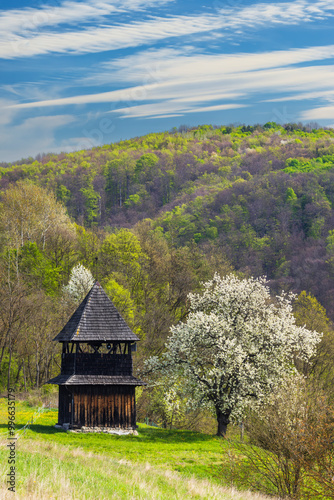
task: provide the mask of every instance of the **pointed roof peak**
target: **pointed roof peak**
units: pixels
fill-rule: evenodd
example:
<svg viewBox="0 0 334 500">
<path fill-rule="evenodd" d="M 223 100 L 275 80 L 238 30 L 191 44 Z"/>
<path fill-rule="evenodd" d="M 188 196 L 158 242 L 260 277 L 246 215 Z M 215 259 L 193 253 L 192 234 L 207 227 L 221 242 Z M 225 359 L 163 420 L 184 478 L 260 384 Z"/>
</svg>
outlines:
<svg viewBox="0 0 334 500">
<path fill-rule="evenodd" d="M 86 342 L 111 342 L 138 341 L 139 339 L 132 331 L 107 295 L 98 281 L 96 281 L 93 286 L 59 334 L 53 340 L 63 342 L 71 342 L 75 341 Z"/>
</svg>

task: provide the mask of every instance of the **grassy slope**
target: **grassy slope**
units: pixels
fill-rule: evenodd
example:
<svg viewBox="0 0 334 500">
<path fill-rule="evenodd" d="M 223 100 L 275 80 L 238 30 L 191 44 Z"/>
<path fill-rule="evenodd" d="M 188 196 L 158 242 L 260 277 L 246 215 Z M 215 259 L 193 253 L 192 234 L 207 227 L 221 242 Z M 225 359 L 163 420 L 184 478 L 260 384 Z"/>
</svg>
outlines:
<svg viewBox="0 0 334 500">
<path fill-rule="evenodd" d="M 53 426 L 57 419 L 57 411 L 48 410 L 38 416 L 35 408 L 31 408 L 23 403 L 16 403 L 16 422 L 18 430 L 34 416 L 34 421 L 27 430 L 18 432 L 19 438 L 17 444 L 17 497 L 27 499 L 31 498 L 88 499 L 92 498 L 139 499 L 198 499 L 202 498 L 239 499 L 260 499 L 265 497 L 245 491 L 238 493 L 230 489 L 231 481 L 230 466 L 231 456 L 236 457 L 231 442 L 219 440 L 212 436 L 186 431 L 168 431 L 140 425 L 139 436 L 114 436 L 99 434 L 74 434 L 56 430 Z M 13 498 L 6 489 L 5 478 L 8 471 L 6 441 L 7 434 L 5 422 L 7 414 L 6 402 L 3 398 L 0 403 L 1 429 L 0 467 L 2 480 L 0 487 L 0 498 Z M 248 475 L 241 461 L 237 465 L 234 459 L 233 466 L 239 467 L 238 474 Z M 243 479 L 238 479 L 237 487 L 246 487 Z"/>
</svg>

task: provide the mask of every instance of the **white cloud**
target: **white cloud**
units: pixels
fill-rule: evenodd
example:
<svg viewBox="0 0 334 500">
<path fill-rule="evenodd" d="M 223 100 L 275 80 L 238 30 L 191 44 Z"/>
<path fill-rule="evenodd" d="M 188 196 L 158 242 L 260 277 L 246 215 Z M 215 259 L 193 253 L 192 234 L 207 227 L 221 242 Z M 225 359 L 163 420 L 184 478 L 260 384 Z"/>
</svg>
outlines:
<svg viewBox="0 0 334 500">
<path fill-rule="evenodd" d="M 53 32 L 36 34 L 24 37 L 19 35 L 3 38 L 0 49 L 0 57 L 6 59 L 19 57 L 40 55 L 54 52 L 61 53 L 73 53 L 78 54 L 99 52 L 139 46 L 145 44 L 150 44 L 166 38 L 193 34 L 203 31 L 210 31 L 213 27 L 212 22 L 217 24 L 214 16 L 179 17 L 164 19 L 159 18 L 142 22 L 134 21 L 125 25 L 87 28 L 80 31 L 65 31 L 58 33 Z"/>
<path fill-rule="evenodd" d="M 306 110 L 301 113 L 301 119 L 304 120 L 313 120 L 330 119 L 334 119 L 334 105 L 330 106 L 318 107 L 317 108 Z"/>
<path fill-rule="evenodd" d="M 207 89 L 203 92 L 199 91 L 196 89 L 189 89 L 188 95 L 184 92 L 182 97 L 179 97 L 173 100 L 174 103 L 180 102 L 185 103 L 197 103 L 209 101 L 224 100 L 236 99 L 245 95 L 242 93 L 238 93 L 234 92 L 226 93 L 222 92 L 210 91 L 210 89 Z"/>
<path fill-rule="evenodd" d="M 132 83 L 150 83 L 175 80 L 186 77 L 190 82 L 209 74 L 209 78 L 219 77 L 238 72 L 245 72 L 278 67 L 284 67 L 304 63 L 329 59 L 334 57 L 334 45 L 312 47 L 255 53 L 242 53 L 230 55 L 222 54 L 195 54 L 193 48 L 188 52 L 169 49 L 149 50 L 105 63 L 93 74 L 83 79 L 83 84 L 99 85 L 117 81 Z"/>
<path fill-rule="evenodd" d="M 326 101 L 333 101 L 334 97 L 334 89 L 327 89 L 323 91 L 305 92 L 301 93 L 283 97 L 268 99 L 261 101 L 264 102 L 278 102 L 293 101 L 297 101 L 311 99 L 322 99 Z"/>
<path fill-rule="evenodd" d="M 250 98 L 255 104 L 259 99 L 262 100 L 263 93 L 292 93 L 310 90 L 320 91 L 331 88 L 334 76 L 334 66 L 311 66 L 302 68 L 277 68 L 264 70 L 229 73 L 225 75 L 213 76 L 211 74 L 199 75 L 198 79 L 180 77 L 168 82 L 147 86 L 141 98 L 139 93 L 133 101 L 148 100 L 156 100 L 156 103 L 137 105 L 132 101 L 128 101 L 128 106 L 115 110 L 122 116 L 127 117 L 152 116 L 164 113 L 190 113 L 199 111 L 198 103 L 213 100 L 219 105 L 225 106 L 231 103 L 235 108 L 241 105 L 240 98 Z M 226 91 L 219 96 L 218 92 L 222 90 Z M 202 94 L 205 87 L 206 95 Z M 201 108 L 204 112 L 208 108 Z"/>
<path fill-rule="evenodd" d="M 263 93 L 275 94 L 285 92 L 287 101 L 293 95 L 309 93 L 320 93 L 324 95 L 333 88 L 334 67 L 330 65 L 307 66 L 301 67 L 301 63 L 308 63 L 334 57 L 334 45 L 252 54 L 224 55 L 186 55 L 175 50 L 166 50 L 148 51 L 103 65 L 104 71 L 102 80 L 112 75 L 114 80 L 129 83 L 127 88 L 108 92 L 79 95 L 57 99 L 47 99 L 13 105 L 17 109 L 99 103 L 125 103 L 117 111 L 122 117 L 135 116 L 146 117 L 199 112 L 199 105 L 210 101 L 219 106 L 235 105 L 242 106 L 242 100 L 250 97 L 254 100 L 263 100 Z M 99 79 L 99 71 L 84 81 L 85 85 Z M 153 82 L 143 85 L 138 85 L 138 80 Z"/>
<path fill-rule="evenodd" d="M 2 110 L 0 122 L 1 152 L 1 161 L 11 162 L 29 156 L 35 156 L 37 153 L 55 151 L 61 151 L 61 145 L 55 143 L 55 132 L 59 127 L 63 127 L 73 122 L 76 119 L 70 115 L 45 116 L 28 118 L 17 124 L 13 123 L 14 116 L 13 111 L 7 108 L 7 113 Z"/>
<path fill-rule="evenodd" d="M 11 104 L 10 107 L 16 109 L 25 109 L 30 108 L 75 105 L 103 103 L 109 102 L 114 103 L 124 102 L 131 103 L 138 101 L 151 100 L 170 99 L 175 98 L 171 102 L 176 103 L 213 101 L 218 99 L 222 100 L 238 98 L 244 95 L 244 93 L 228 92 L 221 92 L 221 85 L 216 82 L 211 82 L 211 85 L 203 92 L 199 83 L 195 81 L 192 85 L 187 82 L 178 81 L 176 84 L 169 82 L 169 84 L 154 84 L 143 86 L 130 87 L 125 89 L 94 94 L 87 94 L 57 99 L 53 99 L 17 104 Z"/>
<path fill-rule="evenodd" d="M 14 117 L 16 113 L 15 109 L 12 108 L 13 102 L 14 101 L 9 101 L 4 99 L 0 99 L 0 107 L 1 111 L 0 116 L 0 128 L 5 127 L 11 123 L 13 118 Z"/>
<path fill-rule="evenodd" d="M 183 115 L 189 113 L 218 111 L 246 107 L 246 105 L 235 103 L 223 104 L 211 106 L 200 107 L 192 106 L 185 106 L 184 104 L 171 101 L 167 101 L 157 104 L 146 104 L 117 109 L 112 111 L 114 113 L 119 113 L 124 118 L 135 118 L 160 117 L 175 116 L 175 114 Z"/>
<path fill-rule="evenodd" d="M 131 88 L 95 94 L 88 94 L 75 96 L 64 98 L 43 100 L 41 101 L 24 103 L 11 105 L 12 108 L 23 109 L 41 107 L 63 106 L 68 105 L 92 104 L 96 103 L 115 102 L 124 101 L 129 99 L 134 100 L 134 96 L 138 98 L 139 94 L 149 89 L 151 86 L 144 87 L 140 86 Z"/>
<path fill-rule="evenodd" d="M 248 104 L 236 104 L 238 103 L 232 104 L 233 103 L 229 104 L 225 104 L 209 106 L 194 108 L 190 109 L 188 112 L 192 113 L 201 112 L 222 111 L 222 110 L 235 109 L 244 107 L 248 107 Z"/>
<path fill-rule="evenodd" d="M 326 16 L 334 9 L 334 5 L 332 1 L 326 2 L 321 1 L 311 2 L 302 0 L 298 0 L 293 2 L 265 3 L 254 4 L 238 10 L 238 15 L 231 21 L 231 25 L 236 29 L 240 29 L 244 26 L 255 27 L 259 25 L 278 24 L 297 24 L 302 21 L 309 22 L 315 19 L 322 19 Z M 223 8 L 220 12 L 224 13 L 227 11 Z"/>
<path fill-rule="evenodd" d="M 161 119 L 165 118 L 180 117 L 184 115 L 182 114 L 164 114 L 166 115 L 161 115 L 145 117 L 148 119 Z"/>
<path fill-rule="evenodd" d="M 294 2 L 276 3 L 272 4 L 258 3 L 250 6 L 231 9 L 220 9 L 214 14 L 203 13 L 198 15 L 159 17 L 142 21 L 133 21 L 127 24 L 88 27 L 80 26 L 74 30 L 61 32 L 47 31 L 37 32 L 40 27 L 50 24 L 56 25 L 60 23 L 84 21 L 89 18 L 107 14 L 108 9 L 120 8 L 120 3 L 100 2 L 95 3 L 87 2 L 83 4 L 74 2 L 64 3 L 58 11 L 56 7 L 49 15 L 47 9 L 41 9 L 33 14 L 28 8 L 22 11 L 11 11 L 3 13 L 2 24 L 5 28 L 2 34 L 0 57 L 7 59 L 53 53 L 91 53 L 138 46 L 152 43 L 172 37 L 179 37 L 220 30 L 224 30 L 230 33 L 237 33 L 247 28 L 257 28 L 279 24 L 290 25 L 318 20 L 330 15 L 334 7 L 332 2 L 326 2 L 319 0 L 315 3 L 304 0 L 298 0 Z M 131 1 L 127 0 L 125 8 L 131 7 Z M 138 0 L 137 4 L 148 7 L 147 1 L 142 4 Z M 27 22 L 23 21 L 22 12 L 27 18 Z M 31 18 L 36 18 L 35 24 Z M 40 15 L 42 20 L 37 20 Z"/>
<path fill-rule="evenodd" d="M 157 7 L 164 4 L 173 2 L 175 0 L 91 0 L 82 2 L 70 1 L 65 1 L 61 2 L 56 6 L 46 4 L 38 8 L 28 8 L 7 10 L 0 12 L 0 33 L 11 34 L 27 34 L 48 26 L 57 26 L 61 24 L 73 24 L 98 20 L 102 21 L 105 17 L 122 12 L 135 11 Z"/>
</svg>

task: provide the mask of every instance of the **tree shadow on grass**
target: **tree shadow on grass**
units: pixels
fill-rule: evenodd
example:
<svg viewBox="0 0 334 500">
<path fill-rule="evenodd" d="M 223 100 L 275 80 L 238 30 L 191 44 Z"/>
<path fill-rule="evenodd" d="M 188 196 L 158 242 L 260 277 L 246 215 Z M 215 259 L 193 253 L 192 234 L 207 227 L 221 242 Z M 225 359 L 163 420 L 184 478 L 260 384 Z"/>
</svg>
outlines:
<svg viewBox="0 0 334 500">
<path fill-rule="evenodd" d="M 138 436 L 130 435 L 119 435 L 103 433 L 70 433 L 73 437 L 90 438 L 93 436 L 99 439 L 104 439 L 111 438 L 116 440 L 131 439 L 138 440 L 148 443 L 162 442 L 171 443 L 190 443 L 211 441 L 216 437 L 211 435 L 202 433 L 184 430 L 170 430 L 147 426 L 143 424 L 138 427 Z M 67 434 L 63 429 L 55 428 L 54 425 L 30 424 L 26 428 L 37 434 L 50 435 L 62 433 Z M 16 427 L 15 432 L 23 431 L 24 425 L 21 424 Z M 7 424 L 0 424 L 0 429 L 7 430 Z"/>
<path fill-rule="evenodd" d="M 65 432 L 64 430 L 60 429 L 56 429 L 54 426 L 50 425 L 31 424 L 26 427 L 26 429 L 37 433 L 44 434 L 53 434 L 61 432 Z M 24 432 L 24 428 L 25 426 L 21 424 L 18 424 L 15 429 L 15 433 L 17 433 Z M 8 429 L 7 424 L 0 424 L 0 430 L 6 430 Z"/>
<path fill-rule="evenodd" d="M 43 434 L 50 434 L 62 433 L 66 432 L 62 429 L 58 429 L 51 425 L 32 424 L 30 425 L 29 426 L 29 430 L 36 433 Z"/>
</svg>

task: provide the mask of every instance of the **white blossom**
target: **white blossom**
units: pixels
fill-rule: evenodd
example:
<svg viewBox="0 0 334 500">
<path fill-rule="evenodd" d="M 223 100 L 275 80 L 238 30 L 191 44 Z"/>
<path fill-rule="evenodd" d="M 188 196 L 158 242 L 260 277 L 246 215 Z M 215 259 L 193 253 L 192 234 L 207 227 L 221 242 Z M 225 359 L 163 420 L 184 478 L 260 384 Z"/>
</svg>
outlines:
<svg viewBox="0 0 334 500">
<path fill-rule="evenodd" d="M 94 284 L 94 279 L 91 272 L 80 263 L 72 268 L 69 281 L 67 285 L 63 287 L 63 291 L 65 295 L 75 302 L 80 302 L 87 294 Z"/>
<path fill-rule="evenodd" d="M 171 328 L 171 334 L 166 344 L 166 351 L 161 358 L 149 358 L 147 365 L 151 371 L 159 370 L 165 375 L 176 370 L 182 370 L 185 391 L 195 406 L 203 405 L 214 408 L 219 424 L 219 418 L 223 419 L 225 428 L 231 418 L 240 419 L 245 408 L 254 402 L 258 404 L 274 389 L 285 374 L 296 372 L 293 362 L 296 358 L 307 360 L 315 353 L 316 347 L 321 338 L 321 334 L 296 325 L 292 310 L 291 300 L 294 296 L 283 293 L 274 300 L 270 295 L 269 289 L 264 278 L 239 279 L 232 274 L 222 279 L 217 273 L 213 279 L 204 284 L 203 294 L 189 294 L 190 311 L 187 321 Z"/>
</svg>

